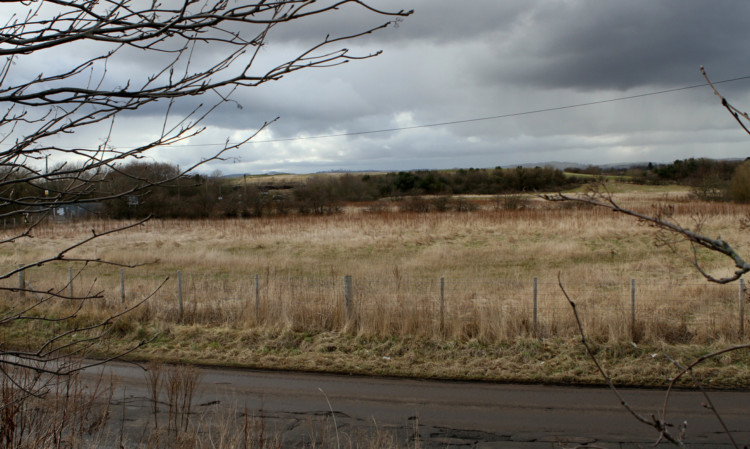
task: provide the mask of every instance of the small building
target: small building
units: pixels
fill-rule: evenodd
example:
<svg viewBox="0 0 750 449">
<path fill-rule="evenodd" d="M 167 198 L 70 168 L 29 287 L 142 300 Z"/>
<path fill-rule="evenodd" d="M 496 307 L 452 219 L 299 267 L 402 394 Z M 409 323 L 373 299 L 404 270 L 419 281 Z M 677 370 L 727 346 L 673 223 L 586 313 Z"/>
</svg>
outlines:
<svg viewBox="0 0 750 449">
<path fill-rule="evenodd" d="M 90 203 L 82 203 L 62 205 L 54 208 L 53 220 L 57 222 L 64 221 L 70 221 L 76 219 L 99 217 L 103 215 L 104 211 L 104 204 L 97 202 Z"/>
</svg>

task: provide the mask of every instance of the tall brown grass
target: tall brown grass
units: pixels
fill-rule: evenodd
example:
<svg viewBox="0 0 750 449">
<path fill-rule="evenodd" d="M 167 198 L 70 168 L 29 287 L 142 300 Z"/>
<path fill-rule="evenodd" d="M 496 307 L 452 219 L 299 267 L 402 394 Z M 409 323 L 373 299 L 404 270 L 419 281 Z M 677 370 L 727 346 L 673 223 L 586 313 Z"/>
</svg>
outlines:
<svg viewBox="0 0 750 449">
<path fill-rule="evenodd" d="M 106 439 L 106 425 L 108 418 L 112 387 L 104 378 L 99 378 L 95 383 L 86 384 L 80 381 L 78 374 L 56 378 L 48 375 L 6 364 L 3 368 L 3 374 L 0 379 L 0 447 L 22 449 L 64 447 L 96 447 Z M 38 367 L 43 370 L 44 365 L 40 363 Z"/>
<path fill-rule="evenodd" d="M 131 231 L 103 239 L 77 251 L 75 255 L 143 265 L 125 271 L 127 305 L 150 293 L 166 276 L 171 278 L 153 299 L 118 323 L 123 332 L 147 323 L 177 323 L 304 332 L 340 331 L 373 336 L 414 336 L 429 339 L 475 339 L 486 342 L 505 341 L 534 334 L 543 337 L 576 335 L 575 323 L 557 283 L 558 272 L 579 305 L 590 338 L 609 342 L 634 338 L 645 341 L 694 342 L 737 339 L 739 322 L 738 287 L 710 285 L 681 257 L 690 255 L 689 248 L 678 245 L 673 250 L 655 247 L 650 229 L 628 218 L 603 209 L 528 199 L 523 209 L 504 210 L 486 206 L 475 211 L 419 214 L 389 211 L 371 212 L 349 207 L 344 214 L 325 216 L 291 216 L 247 220 L 153 221 Z M 695 202 L 685 195 L 671 194 L 666 199 L 675 205 L 675 217 L 687 226 L 699 220 L 708 235 L 720 235 L 742 251 L 748 239 L 737 223 L 750 209 L 739 204 Z M 118 226 L 117 222 L 97 221 L 71 224 L 53 224 L 34 230 L 34 239 L 21 241 L 0 253 L 0 263 L 10 267 L 50 254 L 88 233 Z M 93 302 L 86 311 L 97 318 L 121 309 L 119 268 L 105 265 L 91 265 L 74 282 L 75 291 L 102 291 L 106 299 Z M 67 283 L 68 263 L 29 269 L 25 278 L 37 289 Z M 617 197 L 624 205 L 646 212 L 665 197 L 628 193 Z M 354 276 L 354 320 L 345 320 L 343 275 Z M 700 256 L 710 269 L 728 272 L 733 268 L 711 253 Z M 631 327 L 630 279 L 636 279 L 636 328 Z M 182 270 L 183 312 L 179 313 L 175 271 Z M 534 328 L 532 282 L 538 278 L 538 320 Z M 440 277 L 445 278 L 443 329 L 440 314 Z M 254 276 L 259 276 L 257 304 Z"/>
</svg>

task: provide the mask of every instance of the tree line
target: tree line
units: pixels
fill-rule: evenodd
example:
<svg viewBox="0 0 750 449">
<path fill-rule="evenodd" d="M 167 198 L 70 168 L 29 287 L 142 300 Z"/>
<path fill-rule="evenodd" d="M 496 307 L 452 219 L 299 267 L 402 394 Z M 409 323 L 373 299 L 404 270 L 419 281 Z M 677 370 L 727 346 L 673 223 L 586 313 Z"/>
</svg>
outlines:
<svg viewBox="0 0 750 449">
<path fill-rule="evenodd" d="M 79 180 L 48 175 L 45 179 L 26 183 L 13 194 L 16 200 L 0 207 L 0 212 L 26 208 L 33 213 L 32 207 L 22 201 L 23 197 L 46 195 L 50 202 L 59 204 L 58 213 L 75 215 L 68 208 L 72 205 L 108 218 L 142 218 L 150 215 L 161 218 L 189 218 L 254 217 L 292 213 L 307 214 L 323 214 L 338 212 L 343 204 L 353 202 L 375 202 L 384 198 L 411 198 L 426 195 L 444 198 L 427 203 L 410 202 L 403 210 L 467 210 L 471 207 L 464 201 L 444 199 L 453 195 L 480 194 L 497 194 L 557 190 L 571 187 L 580 181 L 565 175 L 561 170 L 545 167 L 502 169 L 463 169 L 439 171 L 423 170 L 374 174 L 326 174 L 312 175 L 303 181 L 282 183 L 262 182 L 247 176 L 230 178 L 222 177 L 220 173 L 180 176 L 180 168 L 172 164 L 158 162 L 136 161 L 105 171 L 92 172 Z M 75 190 L 70 184 L 86 185 L 85 189 Z M 59 167 L 50 172 L 64 172 Z"/>
<path fill-rule="evenodd" d="M 420 212 L 453 210 L 464 211 L 473 209 L 472 203 L 453 196 L 460 195 L 495 195 L 528 192 L 563 190 L 610 176 L 618 176 L 618 180 L 643 184 L 674 183 L 690 185 L 700 199 L 750 201 L 750 162 L 690 158 L 666 164 L 624 168 L 603 168 L 594 166 L 565 169 L 566 172 L 595 176 L 579 177 L 566 175 L 563 171 L 552 167 L 437 170 L 422 170 L 369 174 L 318 174 L 297 182 L 260 182 L 252 177 L 224 178 L 220 173 L 180 176 L 180 168 L 172 164 L 157 162 L 136 161 L 108 171 L 91 174 L 83 183 L 88 187 L 84 190 L 70 189 L 74 179 L 49 177 L 45 182 L 30 182 L 16 187 L 15 201 L 0 207 L 0 213 L 29 206 L 24 204 L 23 198 L 44 195 L 51 199 L 58 198 L 62 208 L 71 202 L 103 217 L 136 219 L 151 215 L 160 218 L 188 218 L 257 217 L 292 213 L 303 214 L 326 214 L 338 212 L 345 203 L 372 202 L 372 209 L 377 209 L 377 201 L 386 198 L 397 198 L 400 210 Z M 86 205 L 86 198 L 106 198 L 110 192 L 113 198 Z M 125 195 L 114 195 L 115 192 L 130 192 Z"/>
<path fill-rule="evenodd" d="M 211 176 L 199 175 L 180 179 L 168 185 L 149 189 L 134 200 L 128 197 L 106 203 L 106 215 L 116 218 L 135 218 L 150 214 L 165 218 L 254 217 L 292 213 L 305 214 L 325 214 L 338 212 L 343 204 L 354 202 L 372 202 L 391 197 L 403 198 L 427 195 L 443 197 L 470 194 L 495 194 L 563 189 L 575 185 L 578 181 L 564 175 L 561 170 L 546 167 L 498 169 L 463 169 L 444 171 L 421 170 L 380 174 L 317 174 L 299 182 L 261 183 L 247 177 L 223 178 L 217 174 Z M 132 178 L 155 180 L 154 176 L 168 176 L 169 164 L 137 163 L 123 168 L 131 177 L 112 175 L 112 182 L 132 182 Z M 466 202 L 442 199 L 431 202 L 421 208 L 427 210 L 470 209 Z M 133 173 L 136 169 L 142 173 Z"/>
<path fill-rule="evenodd" d="M 717 160 L 706 158 L 687 158 L 664 164 L 658 164 L 650 163 L 638 166 L 620 167 L 608 167 L 590 166 L 583 168 L 565 168 L 565 172 L 599 176 L 617 176 L 619 181 L 641 184 L 677 184 L 690 186 L 694 195 L 701 200 L 750 202 L 750 162 L 746 160 Z"/>
</svg>

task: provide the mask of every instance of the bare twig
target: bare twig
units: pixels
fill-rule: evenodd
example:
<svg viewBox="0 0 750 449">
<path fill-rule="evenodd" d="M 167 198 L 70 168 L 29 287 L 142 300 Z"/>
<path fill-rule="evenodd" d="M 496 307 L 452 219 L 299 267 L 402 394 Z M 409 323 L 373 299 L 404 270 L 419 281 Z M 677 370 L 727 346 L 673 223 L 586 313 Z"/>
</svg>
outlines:
<svg viewBox="0 0 750 449">
<path fill-rule="evenodd" d="M 581 341 L 589 357 L 594 363 L 602 377 L 618 399 L 620 403 L 636 420 L 653 428 L 659 432 L 659 439 L 663 438 L 681 447 L 685 447 L 683 441 L 669 432 L 670 424 L 659 418 L 652 415 L 650 419 L 645 417 L 633 409 L 615 386 L 611 378 L 603 368 L 596 357 L 587 340 L 580 317 L 577 310 L 575 303 L 567 293 L 561 280 L 561 274 L 558 272 L 558 284 L 573 311 L 581 337 Z"/>
<path fill-rule="evenodd" d="M 707 272 L 695 258 L 694 265 L 701 275 L 711 282 L 726 284 L 737 280 L 750 271 L 750 264 L 727 242 L 718 237 L 714 239 L 684 227 L 664 214 L 658 214 L 651 216 L 621 207 L 615 201 L 610 194 L 592 194 L 584 196 L 572 196 L 561 193 L 551 195 L 541 195 L 542 198 L 551 201 L 566 201 L 579 202 L 609 209 L 614 212 L 633 217 L 658 229 L 678 235 L 692 244 L 723 255 L 732 261 L 735 267 L 734 275 L 726 277 L 716 277 Z"/>
<path fill-rule="evenodd" d="M 746 133 L 750 134 L 750 129 L 743 123 L 742 119 L 750 122 L 750 117 L 747 113 L 740 110 L 729 103 L 725 97 L 721 95 L 714 85 L 710 80 L 703 66 L 700 66 L 700 71 L 702 75 L 715 94 L 720 99 L 722 106 L 726 108 L 729 112 L 735 119 L 740 126 Z"/>
<path fill-rule="evenodd" d="M 702 218 L 697 216 L 695 229 L 687 229 L 674 219 L 671 207 L 658 206 L 654 215 L 648 215 L 620 207 L 606 189 L 593 189 L 581 196 L 572 196 L 560 193 L 553 195 L 541 195 L 545 200 L 579 202 L 609 209 L 614 212 L 633 217 L 665 233 L 657 236 L 657 244 L 662 244 L 676 251 L 674 245 L 676 241 L 670 235 L 689 242 L 692 250 L 691 262 L 698 272 L 709 281 L 724 284 L 739 280 L 742 276 L 750 271 L 750 263 L 746 262 L 729 243 L 719 238 L 710 238 L 701 233 Z M 693 369 L 705 361 L 733 351 L 750 349 L 750 344 L 735 345 L 701 356 L 686 366 L 666 354 L 667 358 L 682 371 L 672 378 L 666 392 L 660 418 L 645 419 L 628 405 L 614 386 L 611 379 L 599 364 L 588 343 L 574 303 L 566 292 L 558 274 L 559 285 L 572 308 L 582 337 L 582 342 L 588 354 L 609 386 L 614 392 L 622 404 L 638 421 L 653 427 L 660 432 L 659 442 L 663 438 L 682 447 L 687 426 L 686 421 L 679 426 L 680 434 L 675 436 L 668 432 L 666 417 L 668 411 L 670 395 L 678 381 L 687 374 L 706 400 L 703 406 L 712 412 L 735 448 L 740 448 L 701 382 L 694 376 Z M 699 262 L 698 255 L 699 247 L 720 254 L 731 260 L 735 268 L 734 275 L 725 277 L 716 277 L 707 272 Z M 718 91 L 701 65 L 700 72 L 717 97 L 746 133 L 750 134 L 750 130 L 742 120 L 750 122 L 750 116 L 729 103 Z M 740 221 L 741 228 L 750 226 L 750 220 L 746 217 Z"/>
<path fill-rule="evenodd" d="M 738 445 L 718 410 L 714 405 L 712 400 L 700 381 L 695 376 L 692 369 L 705 361 L 730 352 L 750 349 L 750 344 L 744 344 L 728 347 L 699 357 L 687 366 L 674 359 L 667 354 L 664 355 L 676 366 L 681 370 L 677 375 L 672 378 L 666 393 L 662 413 L 665 417 L 667 412 L 670 395 L 679 379 L 686 374 L 689 375 L 694 384 L 702 394 L 705 400 L 704 407 L 711 411 L 720 423 L 723 431 L 728 437 L 735 448 L 739 449 Z"/>
<path fill-rule="evenodd" d="M 376 56 L 380 53 L 354 54 L 343 45 L 348 41 L 379 31 L 410 15 L 412 11 L 387 11 L 375 8 L 363 0 L 337 0 L 323 3 L 307 0 L 264 0 L 233 2 L 222 0 L 189 0 L 181 2 L 48 0 L 39 2 L 3 0 L 4 21 L 0 22 L 0 163 L 0 219 L 14 221 L 0 236 L 0 246 L 33 238 L 43 224 L 64 207 L 110 204 L 149 194 L 156 187 L 178 185 L 183 178 L 210 162 L 225 160 L 233 150 L 240 149 L 277 119 L 270 120 L 187 166 L 153 176 L 138 171 L 135 163 L 152 153 L 196 137 L 206 130 L 209 117 L 227 103 L 242 107 L 233 97 L 239 89 L 259 86 L 311 68 L 326 68 Z M 76 324 L 84 305 L 104 296 L 92 287 L 76 296 L 64 291 L 70 284 L 53 287 L 21 285 L 17 288 L 0 287 L 4 292 L 28 292 L 33 299 L 12 304 L 0 314 L 0 326 L 52 323 L 54 331 L 34 347 L 19 349 L 0 344 L 0 384 L 24 393 L 19 400 L 44 394 L 48 378 L 72 374 L 131 352 L 149 342 L 143 341 L 109 359 L 75 366 L 66 363 L 71 356 L 82 357 L 105 338 L 122 318 L 151 298 L 158 289 L 128 308 L 114 310 L 105 318 L 89 324 Z M 272 30 L 336 13 L 345 8 L 357 8 L 384 21 L 343 35 L 323 36 L 308 43 L 285 60 L 262 61 Z M 22 265 L 0 271 L 0 281 L 32 268 L 76 261 L 87 269 L 92 263 L 131 268 L 143 263 L 125 263 L 78 255 L 80 249 L 100 239 L 144 224 L 148 218 L 86 235 L 58 250 L 49 250 Z M 149 137 L 124 148 L 116 143 L 123 119 L 147 107 L 163 111 Z M 140 59 L 155 62 L 151 71 L 112 69 L 133 62 L 135 51 Z M 76 145 L 71 138 L 86 133 L 102 136 L 92 144 Z M 43 72 L 29 74 L 27 70 L 54 53 L 56 64 L 46 64 Z M 0 412 L 17 406 L 15 398 L 0 398 Z M 53 314 L 49 306 L 62 300 L 66 308 Z"/>
</svg>

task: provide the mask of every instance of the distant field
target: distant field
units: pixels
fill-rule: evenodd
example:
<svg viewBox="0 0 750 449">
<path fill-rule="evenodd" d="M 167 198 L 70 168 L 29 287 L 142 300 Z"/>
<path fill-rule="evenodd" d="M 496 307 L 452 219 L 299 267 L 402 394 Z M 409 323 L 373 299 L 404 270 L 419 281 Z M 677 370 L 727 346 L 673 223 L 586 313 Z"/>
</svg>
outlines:
<svg viewBox="0 0 750 449">
<path fill-rule="evenodd" d="M 667 193 L 672 194 L 680 194 L 689 195 L 691 190 L 689 187 L 675 184 L 659 184 L 649 185 L 637 184 L 626 182 L 622 182 L 617 179 L 611 179 L 606 182 L 607 190 L 612 193 L 632 193 L 642 195 L 644 200 L 649 201 L 661 201 L 664 199 L 654 195 Z M 580 192 L 591 188 L 590 184 L 585 184 L 570 191 L 574 192 Z M 610 177 L 613 178 L 623 178 L 621 177 Z M 593 175 L 584 175 L 588 177 Z"/>
<path fill-rule="evenodd" d="M 623 181 L 627 182 L 628 180 L 632 179 L 632 176 L 612 175 L 598 175 L 582 173 L 578 173 L 564 172 L 565 176 L 572 178 L 579 178 L 585 180 L 603 179 L 609 181 Z"/>
<path fill-rule="evenodd" d="M 690 256 L 689 248 L 680 247 L 680 255 L 654 246 L 651 229 L 607 210 L 548 202 L 529 196 L 520 209 L 504 211 L 493 198 L 473 199 L 482 205 L 477 211 L 436 213 L 368 212 L 366 208 L 348 207 L 345 213 L 323 216 L 291 216 L 247 220 L 152 221 L 137 229 L 97 241 L 76 254 L 123 263 L 157 263 L 125 270 L 127 302 L 136 301 L 169 275 L 170 280 L 154 298 L 121 323 L 122 343 L 154 334 L 159 337 L 141 356 L 175 360 L 255 366 L 431 376 L 564 380 L 581 360 L 576 348 L 576 325 L 557 284 L 558 273 L 581 307 L 588 334 L 604 348 L 620 348 L 634 336 L 643 347 L 699 348 L 738 340 L 737 286 L 709 286 L 681 256 Z M 685 190 L 630 190 L 628 184 L 610 184 L 617 201 L 646 213 L 658 200 L 675 204 L 676 217 L 688 226 L 695 217 L 702 217 L 704 233 L 721 236 L 743 250 L 750 243 L 738 220 L 750 212 L 746 205 L 694 202 Z M 74 224 L 53 224 L 35 231 L 35 238 L 4 247 L 0 259 L 6 266 L 42 257 L 91 232 L 117 226 L 115 222 L 87 222 Z M 120 308 L 120 269 L 108 266 L 90 266 L 74 282 L 75 289 L 103 290 L 108 298 L 87 311 L 95 317 Z M 39 290 L 66 283 L 69 266 L 78 272 L 79 264 L 29 269 L 26 279 Z M 488 372 L 498 356 L 522 344 L 527 357 L 544 357 L 548 364 Z M 352 275 L 354 289 L 352 315 L 347 321 L 343 276 Z M 637 279 L 637 327 L 631 328 L 630 279 Z M 710 268 L 726 273 L 733 268 L 712 255 L 702 255 Z M 654 373 L 629 369 L 630 383 L 648 382 Z M 178 269 L 183 281 L 183 315 L 179 314 L 176 279 Z M 459 349 L 476 346 L 476 358 L 468 365 Z M 533 281 L 536 277 L 538 293 L 537 324 L 533 319 Z M 625 363 L 635 349 L 627 349 L 611 363 Z M 549 350 L 565 352 L 565 361 L 554 362 Z M 595 381 L 596 374 L 588 369 L 579 379 Z M 440 277 L 444 283 L 441 308 Z M 394 362 L 383 366 L 383 356 Z M 121 347 L 110 341 L 109 350 Z"/>
<path fill-rule="evenodd" d="M 383 172 L 371 171 L 373 172 L 339 172 L 319 174 L 288 174 L 284 173 L 280 174 L 274 174 L 264 175 L 266 174 L 240 176 L 229 178 L 233 184 L 240 184 L 246 181 L 249 183 L 279 183 L 300 182 L 304 182 L 312 177 L 319 176 L 330 176 L 334 177 L 338 176 L 351 175 L 357 176 L 386 174 Z"/>
</svg>

